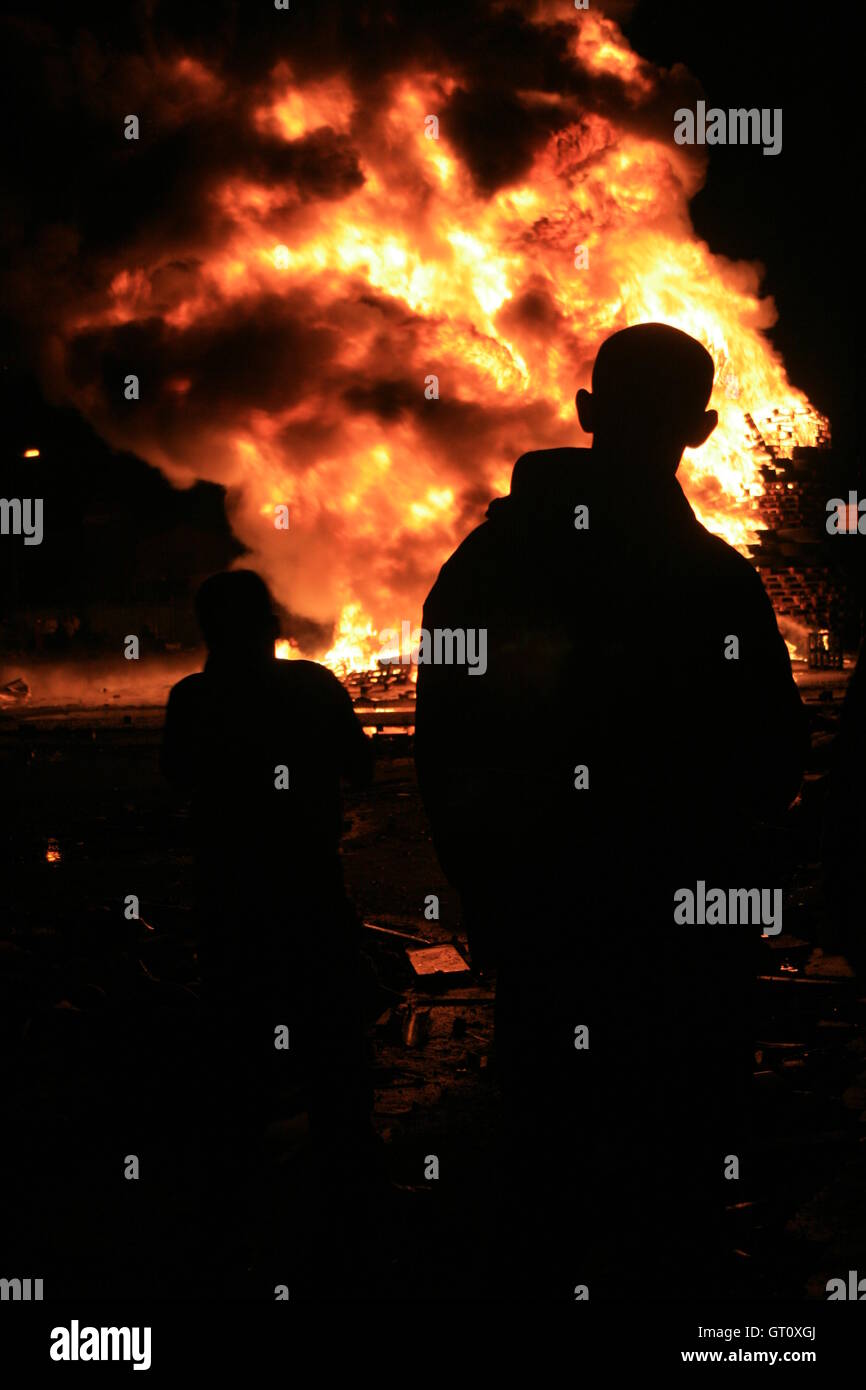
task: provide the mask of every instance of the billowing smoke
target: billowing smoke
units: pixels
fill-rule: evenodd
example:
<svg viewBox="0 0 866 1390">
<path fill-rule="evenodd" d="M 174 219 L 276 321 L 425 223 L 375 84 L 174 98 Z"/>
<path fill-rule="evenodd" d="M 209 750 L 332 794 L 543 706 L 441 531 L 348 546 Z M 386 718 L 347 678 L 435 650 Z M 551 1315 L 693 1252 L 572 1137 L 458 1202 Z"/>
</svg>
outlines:
<svg viewBox="0 0 866 1390">
<path fill-rule="evenodd" d="M 692 230 L 687 203 L 703 179 L 702 153 L 673 143 L 674 111 L 701 95 L 685 70 L 657 71 L 629 50 L 609 9 L 576 10 L 570 0 L 539 0 L 534 10 L 472 0 L 426 6 L 396 2 L 277 8 L 236 4 L 132 5 L 96 21 L 79 5 L 64 14 L 28 5 L 6 22 L 6 78 L 42 134 L 40 168 L 16 160 L 2 219 L 6 294 L 53 398 L 73 402 L 112 445 L 138 454 L 182 487 L 204 478 L 225 484 L 231 523 L 286 606 L 318 654 L 328 648 L 340 617 L 349 636 L 413 620 L 442 559 L 507 483 L 513 460 L 526 449 L 583 442 L 572 404 L 601 340 L 614 329 L 646 318 L 670 322 L 702 338 L 716 359 L 720 426 L 710 445 L 683 465 L 686 487 L 703 520 L 741 544 L 752 526 L 763 442 L 812 443 L 821 425 L 763 337 L 775 311 L 759 294 L 759 270 L 713 256 Z M 289 506 L 289 530 L 274 526 L 279 506 Z"/>
</svg>

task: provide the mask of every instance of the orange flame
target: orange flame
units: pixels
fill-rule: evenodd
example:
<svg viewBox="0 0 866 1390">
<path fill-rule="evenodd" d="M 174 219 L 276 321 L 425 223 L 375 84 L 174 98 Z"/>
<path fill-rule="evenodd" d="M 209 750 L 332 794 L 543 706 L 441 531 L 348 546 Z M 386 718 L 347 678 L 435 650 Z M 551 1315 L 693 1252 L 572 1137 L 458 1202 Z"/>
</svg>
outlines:
<svg viewBox="0 0 866 1390">
<path fill-rule="evenodd" d="M 491 195 L 478 190 L 443 120 L 434 139 L 427 118 L 446 108 L 459 76 L 412 70 L 383 90 L 379 112 L 357 111 L 351 90 L 341 79 L 306 83 L 283 63 L 274 68 L 270 93 L 253 111 L 257 128 L 290 144 L 324 132 L 354 142 L 363 178 L 343 196 L 301 202 L 290 184 L 269 186 L 233 174 L 214 194 L 221 235 L 198 248 L 197 273 L 168 277 L 162 264 L 130 264 L 114 277 L 108 301 L 74 325 L 120 324 L 161 313 L 168 332 L 181 336 L 214 316 L 276 296 L 299 296 L 333 345 L 320 386 L 284 408 L 252 409 L 184 438 L 181 414 L 169 448 L 160 436 L 106 420 L 103 428 L 181 481 L 200 476 L 232 484 L 232 524 L 281 598 L 293 611 L 333 628 L 332 646 L 312 652 L 338 670 L 361 670 L 376 663 L 379 632 L 417 619 L 424 594 L 449 551 L 483 515 L 484 499 L 507 490 L 511 464 L 525 449 L 584 443 L 572 403 L 601 342 L 614 330 L 643 321 L 667 322 L 700 339 L 715 359 L 718 427 L 702 450 L 686 454 L 679 476 L 701 521 L 742 549 L 758 527 L 756 504 L 768 445 L 782 456 L 826 437 L 826 422 L 791 383 L 764 333 L 776 317 L 772 301 L 759 297 L 760 269 L 715 255 L 691 228 L 687 204 L 703 179 L 701 157 L 657 133 L 640 134 L 639 123 L 580 110 L 574 97 L 522 92 L 540 108 L 555 101 L 563 119 L 519 180 Z M 587 11 L 567 43 L 582 67 L 620 81 L 626 108 L 636 113 L 657 89 L 659 74 L 629 48 L 615 23 Z M 416 399 L 391 411 L 345 404 L 345 383 L 373 382 L 408 379 Z M 275 534 L 270 518 L 279 502 L 291 506 L 292 530 Z M 561 6 L 537 0 L 535 23 L 561 22 Z M 188 77 L 200 89 L 214 78 L 197 62 Z M 189 371 L 173 387 L 178 411 L 183 411 Z M 438 436 L 436 412 L 448 411 L 452 432 Z M 276 654 L 288 658 L 298 651 L 283 638 Z M 457 445 L 453 419 L 467 422 Z"/>
</svg>

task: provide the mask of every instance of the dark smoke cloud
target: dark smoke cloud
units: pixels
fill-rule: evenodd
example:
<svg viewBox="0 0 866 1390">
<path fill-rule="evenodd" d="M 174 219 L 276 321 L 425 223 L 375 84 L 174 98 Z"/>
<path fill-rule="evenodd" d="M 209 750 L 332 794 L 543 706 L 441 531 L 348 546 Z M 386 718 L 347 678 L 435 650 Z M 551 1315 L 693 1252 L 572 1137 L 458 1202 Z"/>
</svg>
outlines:
<svg viewBox="0 0 866 1390">
<path fill-rule="evenodd" d="M 32 4 L 10 6 L 3 24 L 2 85 L 12 139 L 0 214 L 0 247 L 8 340 L 41 370 L 55 395 L 75 401 L 109 439 L 160 465 L 179 485 L 201 477 L 226 483 L 233 521 L 295 609 L 320 622 L 335 618 L 342 600 L 335 556 L 349 549 L 368 604 L 391 587 L 416 599 L 429 581 L 437 557 L 489 498 L 491 469 L 506 471 L 527 441 L 573 443 L 574 427 L 552 418 L 550 404 L 505 394 L 481 404 L 473 365 L 463 365 L 458 393 L 452 363 L 437 345 L 438 323 L 349 273 L 338 297 L 326 301 L 313 282 L 223 300 L 208 287 L 204 270 L 231 237 L 236 218 L 223 199 L 232 180 L 270 190 L 267 208 L 247 212 L 266 240 L 275 224 L 288 245 L 364 184 L 365 151 L 373 147 L 394 171 L 394 187 L 412 198 L 412 233 L 423 248 L 429 188 L 390 142 L 383 115 L 406 73 L 431 77 L 447 148 L 468 173 L 478 196 L 487 199 L 521 179 L 553 133 L 564 130 L 562 159 L 575 165 L 594 159 L 581 118 L 591 113 L 669 141 L 673 110 L 696 92 L 687 74 L 650 72 L 640 101 L 615 75 L 584 71 L 567 49 L 578 19 L 569 1 L 538 0 L 545 23 L 533 22 L 532 8 L 473 0 L 295 5 L 286 13 L 264 3 L 137 3 L 113 6 Z M 450 514 L 430 518 L 428 548 L 354 529 L 352 518 L 326 506 L 306 521 L 304 559 L 277 560 L 258 531 L 252 483 L 227 450 L 235 423 L 260 424 L 289 411 L 297 413 L 267 437 L 287 486 L 339 451 L 348 416 L 375 443 L 378 429 L 404 430 L 427 449 L 431 488 L 440 476 L 455 494 Z M 284 83 L 287 70 L 304 86 L 338 78 L 349 87 L 355 111 L 345 128 L 325 125 L 289 141 L 255 117 Z M 529 349 L 554 335 L 574 337 L 575 378 L 587 355 L 543 280 L 531 278 L 500 312 L 499 325 Z M 132 267 L 142 274 L 141 304 L 131 322 L 108 322 L 104 312 L 111 284 Z M 443 381 L 442 397 L 431 411 L 418 385 L 432 371 Z M 141 378 L 141 399 L 131 411 L 121 389 L 131 369 Z M 131 112 L 141 117 L 141 140 L 123 140 L 123 120 Z M 203 302 L 189 319 L 175 311 L 198 294 Z M 394 226 L 404 230 L 408 213 L 394 204 Z"/>
<path fill-rule="evenodd" d="M 522 10 L 479 0 L 444 0 L 429 8 L 409 0 L 362 4 L 347 0 L 280 12 L 268 6 L 194 0 L 192 4 L 66 5 L 12 3 L 3 22 L 2 86 L 8 115 L 4 129 L 18 132 L 9 143 L 0 233 L 15 308 L 42 323 L 66 296 L 86 295 L 116 259 L 155 244 L 163 255 L 219 243 L 225 226 L 214 216 L 211 195 L 231 174 L 282 187 L 300 202 L 341 198 L 361 181 L 359 154 L 351 139 L 326 128 L 290 144 L 255 128 L 250 116 L 272 88 L 272 72 L 284 60 L 305 84 L 338 75 L 349 83 L 357 104 L 357 125 L 375 124 L 391 83 L 407 70 L 455 72 L 458 86 L 444 109 L 451 141 L 486 195 L 518 178 L 568 109 L 559 103 L 541 108 L 525 93 L 545 92 L 577 103 L 580 110 L 615 116 L 619 124 L 669 136 L 672 110 L 694 86 L 683 71 L 656 76 L 655 90 L 635 113 L 616 78 L 583 72 L 565 50 L 575 17 L 566 0 L 556 7 L 562 21 L 540 27 Z M 21 262 L 34 280 L 39 262 L 46 273 L 37 302 L 24 302 L 14 291 Z M 200 60 L 213 78 L 197 85 L 176 70 L 181 59 Z M 122 118 L 131 111 L 142 117 L 141 142 L 122 140 Z M 615 14 L 623 6 L 593 6 Z"/>
</svg>

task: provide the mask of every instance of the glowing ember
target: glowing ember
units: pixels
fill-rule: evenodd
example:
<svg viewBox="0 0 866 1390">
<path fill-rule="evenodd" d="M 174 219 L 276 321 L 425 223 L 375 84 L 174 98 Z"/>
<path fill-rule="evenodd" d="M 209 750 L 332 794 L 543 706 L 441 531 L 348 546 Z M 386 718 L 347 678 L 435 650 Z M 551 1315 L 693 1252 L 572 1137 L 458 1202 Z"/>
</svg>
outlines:
<svg viewBox="0 0 866 1390">
<path fill-rule="evenodd" d="M 445 556 L 481 517 L 488 498 L 507 490 L 512 463 L 526 449 L 585 443 L 572 404 L 602 340 L 619 327 L 650 320 L 676 325 L 705 343 L 715 361 L 718 428 L 704 448 L 684 459 L 680 477 L 701 520 L 742 549 L 756 528 L 761 463 L 826 438 L 826 423 L 793 387 L 763 332 L 775 321 L 773 302 L 759 297 L 759 269 L 714 255 L 693 233 L 687 203 L 703 182 L 703 151 L 674 145 L 672 129 L 658 123 L 673 79 L 632 53 L 615 24 L 586 10 L 563 24 L 563 6 L 537 0 L 533 24 L 550 30 L 575 78 L 569 90 L 516 93 L 543 132 L 512 179 L 481 188 L 449 112 L 460 93 L 461 73 L 419 62 L 383 81 L 372 106 L 339 74 L 308 82 L 280 59 L 266 81 L 233 98 L 238 121 L 286 155 L 284 179 L 238 165 L 209 188 L 210 224 L 176 230 L 170 248 L 144 238 L 112 264 L 101 299 L 89 289 L 66 326 L 65 352 L 94 340 L 105 353 L 121 335 L 146 334 L 167 385 L 125 411 L 106 398 L 99 371 L 65 370 L 65 388 L 112 442 L 150 460 L 181 485 L 202 477 L 228 486 L 231 523 L 282 602 L 319 631 L 303 648 L 344 673 L 370 668 L 381 653 L 377 633 L 419 619 L 421 602 Z M 171 136 L 197 105 L 220 102 L 223 74 L 187 59 L 170 76 L 185 96 L 161 110 L 159 134 Z M 291 530 L 274 528 L 274 507 L 289 505 Z M 287 659 L 301 650 L 282 638 L 276 654 Z"/>
<path fill-rule="evenodd" d="M 24 450 L 22 457 L 27 458 L 39 458 L 41 451 L 37 448 L 32 448 Z"/>
<path fill-rule="evenodd" d="M 58 843 L 55 839 L 49 839 L 45 854 L 45 859 L 47 863 L 53 864 L 60 863 L 62 859 L 62 855 Z"/>
</svg>

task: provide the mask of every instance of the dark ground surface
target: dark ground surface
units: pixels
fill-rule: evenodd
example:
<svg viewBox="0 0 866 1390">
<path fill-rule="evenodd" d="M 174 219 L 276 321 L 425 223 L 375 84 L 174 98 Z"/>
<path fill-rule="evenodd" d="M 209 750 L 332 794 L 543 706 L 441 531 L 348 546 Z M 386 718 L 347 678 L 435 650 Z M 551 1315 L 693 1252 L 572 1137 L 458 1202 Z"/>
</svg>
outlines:
<svg viewBox="0 0 866 1390">
<path fill-rule="evenodd" d="M 467 975 L 426 984 L 412 973 L 402 938 L 365 929 L 377 1126 L 393 1180 L 416 1188 L 353 1220 L 316 1184 L 310 1164 L 302 1099 L 290 1069 L 276 1095 L 265 1151 L 254 1158 L 250 1201 L 238 1216 L 229 1190 L 204 1198 L 214 1155 L 179 1122 L 197 1084 L 190 1050 L 199 1022 L 186 817 L 159 776 L 160 710 L 87 710 L 68 715 L 20 708 L 0 714 L 0 751 L 12 815 L 2 843 L 5 910 L 0 937 L 0 1011 L 4 1129 L 0 1181 L 4 1204 L 2 1274 L 45 1278 L 45 1295 L 273 1298 L 275 1283 L 287 1284 L 293 1298 L 479 1299 L 493 1290 L 495 1206 L 489 1201 L 497 1106 L 491 981 Z M 731 1244 L 758 1297 L 825 1297 L 826 1279 L 866 1266 L 866 993 L 825 933 L 817 864 L 822 788 L 843 682 L 828 674 L 803 689 L 813 720 L 813 759 L 804 795 L 783 831 L 794 872 L 785 904 L 785 934 L 766 944 L 755 1077 L 757 1128 L 729 1214 Z M 364 921 L 433 941 L 460 940 L 459 908 L 437 866 L 419 798 L 407 739 L 382 739 L 373 793 L 347 799 L 344 856 L 348 886 Z M 125 921 L 122 901 L 137 893 L 142 922 Z M 427 894 L 440 897 L 440 921 L 423 918 Z M 141 1159 L 139 1182 L 122 1176 L 129 1153 Z M 629 1076 L 624 1074 L 611 1106 L 629 1105 Z M 439 1180 L 425 1181 L 427 1155 L 439 1158 Z"/>
</svg>

